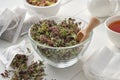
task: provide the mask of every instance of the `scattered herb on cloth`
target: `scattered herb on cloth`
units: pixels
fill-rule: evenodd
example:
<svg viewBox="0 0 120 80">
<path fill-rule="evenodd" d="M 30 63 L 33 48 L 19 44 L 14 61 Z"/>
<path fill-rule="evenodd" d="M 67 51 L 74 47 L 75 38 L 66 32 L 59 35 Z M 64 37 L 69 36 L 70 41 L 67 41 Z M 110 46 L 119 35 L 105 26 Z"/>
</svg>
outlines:
<svg viewBox="0 0 120 80">
<path fill-rule="evenodd" d="M 27 62 L 28 60 L 28 56 L 21 54 L 16 54 L 16 55 L 12 61 L 11 65 L 10 66 L 15 70 L 8 71 L 10 70 L 5 70 L 5 72 L 0 74 L 5 78 L 9 78 L 10 74 L 9 75 L 10 72 L 14 74 L 13 75 L 11 79 L 9 80 L 43 80 L 43 78 L 45 75 L 44 67 L 43 66 L 43 62 L 42 61 L 34 62 L 30 62 L 32 63 L 28 66 Z"/>
</svg>

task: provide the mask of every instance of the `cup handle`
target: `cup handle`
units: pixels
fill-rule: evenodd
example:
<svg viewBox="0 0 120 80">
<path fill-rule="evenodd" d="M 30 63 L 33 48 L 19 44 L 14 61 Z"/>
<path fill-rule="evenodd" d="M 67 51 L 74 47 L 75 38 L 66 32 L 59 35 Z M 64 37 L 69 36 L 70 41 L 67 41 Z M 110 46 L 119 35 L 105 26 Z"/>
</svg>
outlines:
<svg viewBox="0 0 120 80">
<path fill-rule="evenodd" d="M 74 0 L 61 0 L 61 5 L 65 5 L 70 2 Z"/>
</svg>

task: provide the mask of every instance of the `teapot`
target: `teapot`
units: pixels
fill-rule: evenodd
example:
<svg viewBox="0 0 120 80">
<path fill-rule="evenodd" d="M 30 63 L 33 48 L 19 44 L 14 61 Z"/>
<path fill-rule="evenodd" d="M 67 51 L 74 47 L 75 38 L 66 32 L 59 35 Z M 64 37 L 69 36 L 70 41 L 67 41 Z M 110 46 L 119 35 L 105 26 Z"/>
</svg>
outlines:
<svg viewBox="0 0 120 80">
<path fill-rule="evenodd" d="M 88 0 L 88 4 L 87 5 L 89 13 L 90 12 L 92 16 L 101 17 L 106 17 L 114 15 L 119 9 L 120 0 Z"/>
</svg>

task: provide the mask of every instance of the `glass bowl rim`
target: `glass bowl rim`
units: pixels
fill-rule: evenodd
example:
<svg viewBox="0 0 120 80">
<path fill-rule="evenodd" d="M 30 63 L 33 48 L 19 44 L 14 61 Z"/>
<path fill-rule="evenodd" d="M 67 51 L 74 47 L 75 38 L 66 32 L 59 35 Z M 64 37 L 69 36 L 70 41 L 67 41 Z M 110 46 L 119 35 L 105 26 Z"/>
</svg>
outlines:
<svg viewBox="0 0 120 80">
<path fill-rule="evenodd" d="M 91 32 L 89 36 L 85 41 L 81 42 L 78 44 L 72 46 L 62 47 L 53 47 L 46 45 L 40 43 L 36 41 L 31 37 L 30 32 L 30 31 L 33 26 L 32 24 L 28 31 L 28 35 L 30 40 L 34 43 L 38 45 L 46 48 L 55 49 L 68 49 L 72 48 L 77 47 L 84 44 L 90 40 L 90 42 L 93 35 L 93 31 Z M 42 19 L 42 20 L 47 19 L 49 20 L 51 18 L 69 18 L 78 19 L 85 23 L 86 24 L 87 24 L 89 23 L 80 18 L 74 17 L 59 17 L 53 16 L 51 17 Z"/>
</svg>

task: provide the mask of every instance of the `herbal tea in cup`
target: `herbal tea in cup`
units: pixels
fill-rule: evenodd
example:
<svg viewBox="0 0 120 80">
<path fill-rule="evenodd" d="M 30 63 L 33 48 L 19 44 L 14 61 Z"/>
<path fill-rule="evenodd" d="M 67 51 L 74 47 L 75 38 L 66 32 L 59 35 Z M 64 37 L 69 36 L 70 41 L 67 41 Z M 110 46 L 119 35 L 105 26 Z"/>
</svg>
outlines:
<svg viewBox="0 0 120 80">
<path fill-rule="evenodd" d="M 105 21 L 105 28 L 106 26 L 108 36 L 110 40 L 116 47 L 120 48 L 120 16 L 113 16 L 109 18 Z"/>
</svg>

